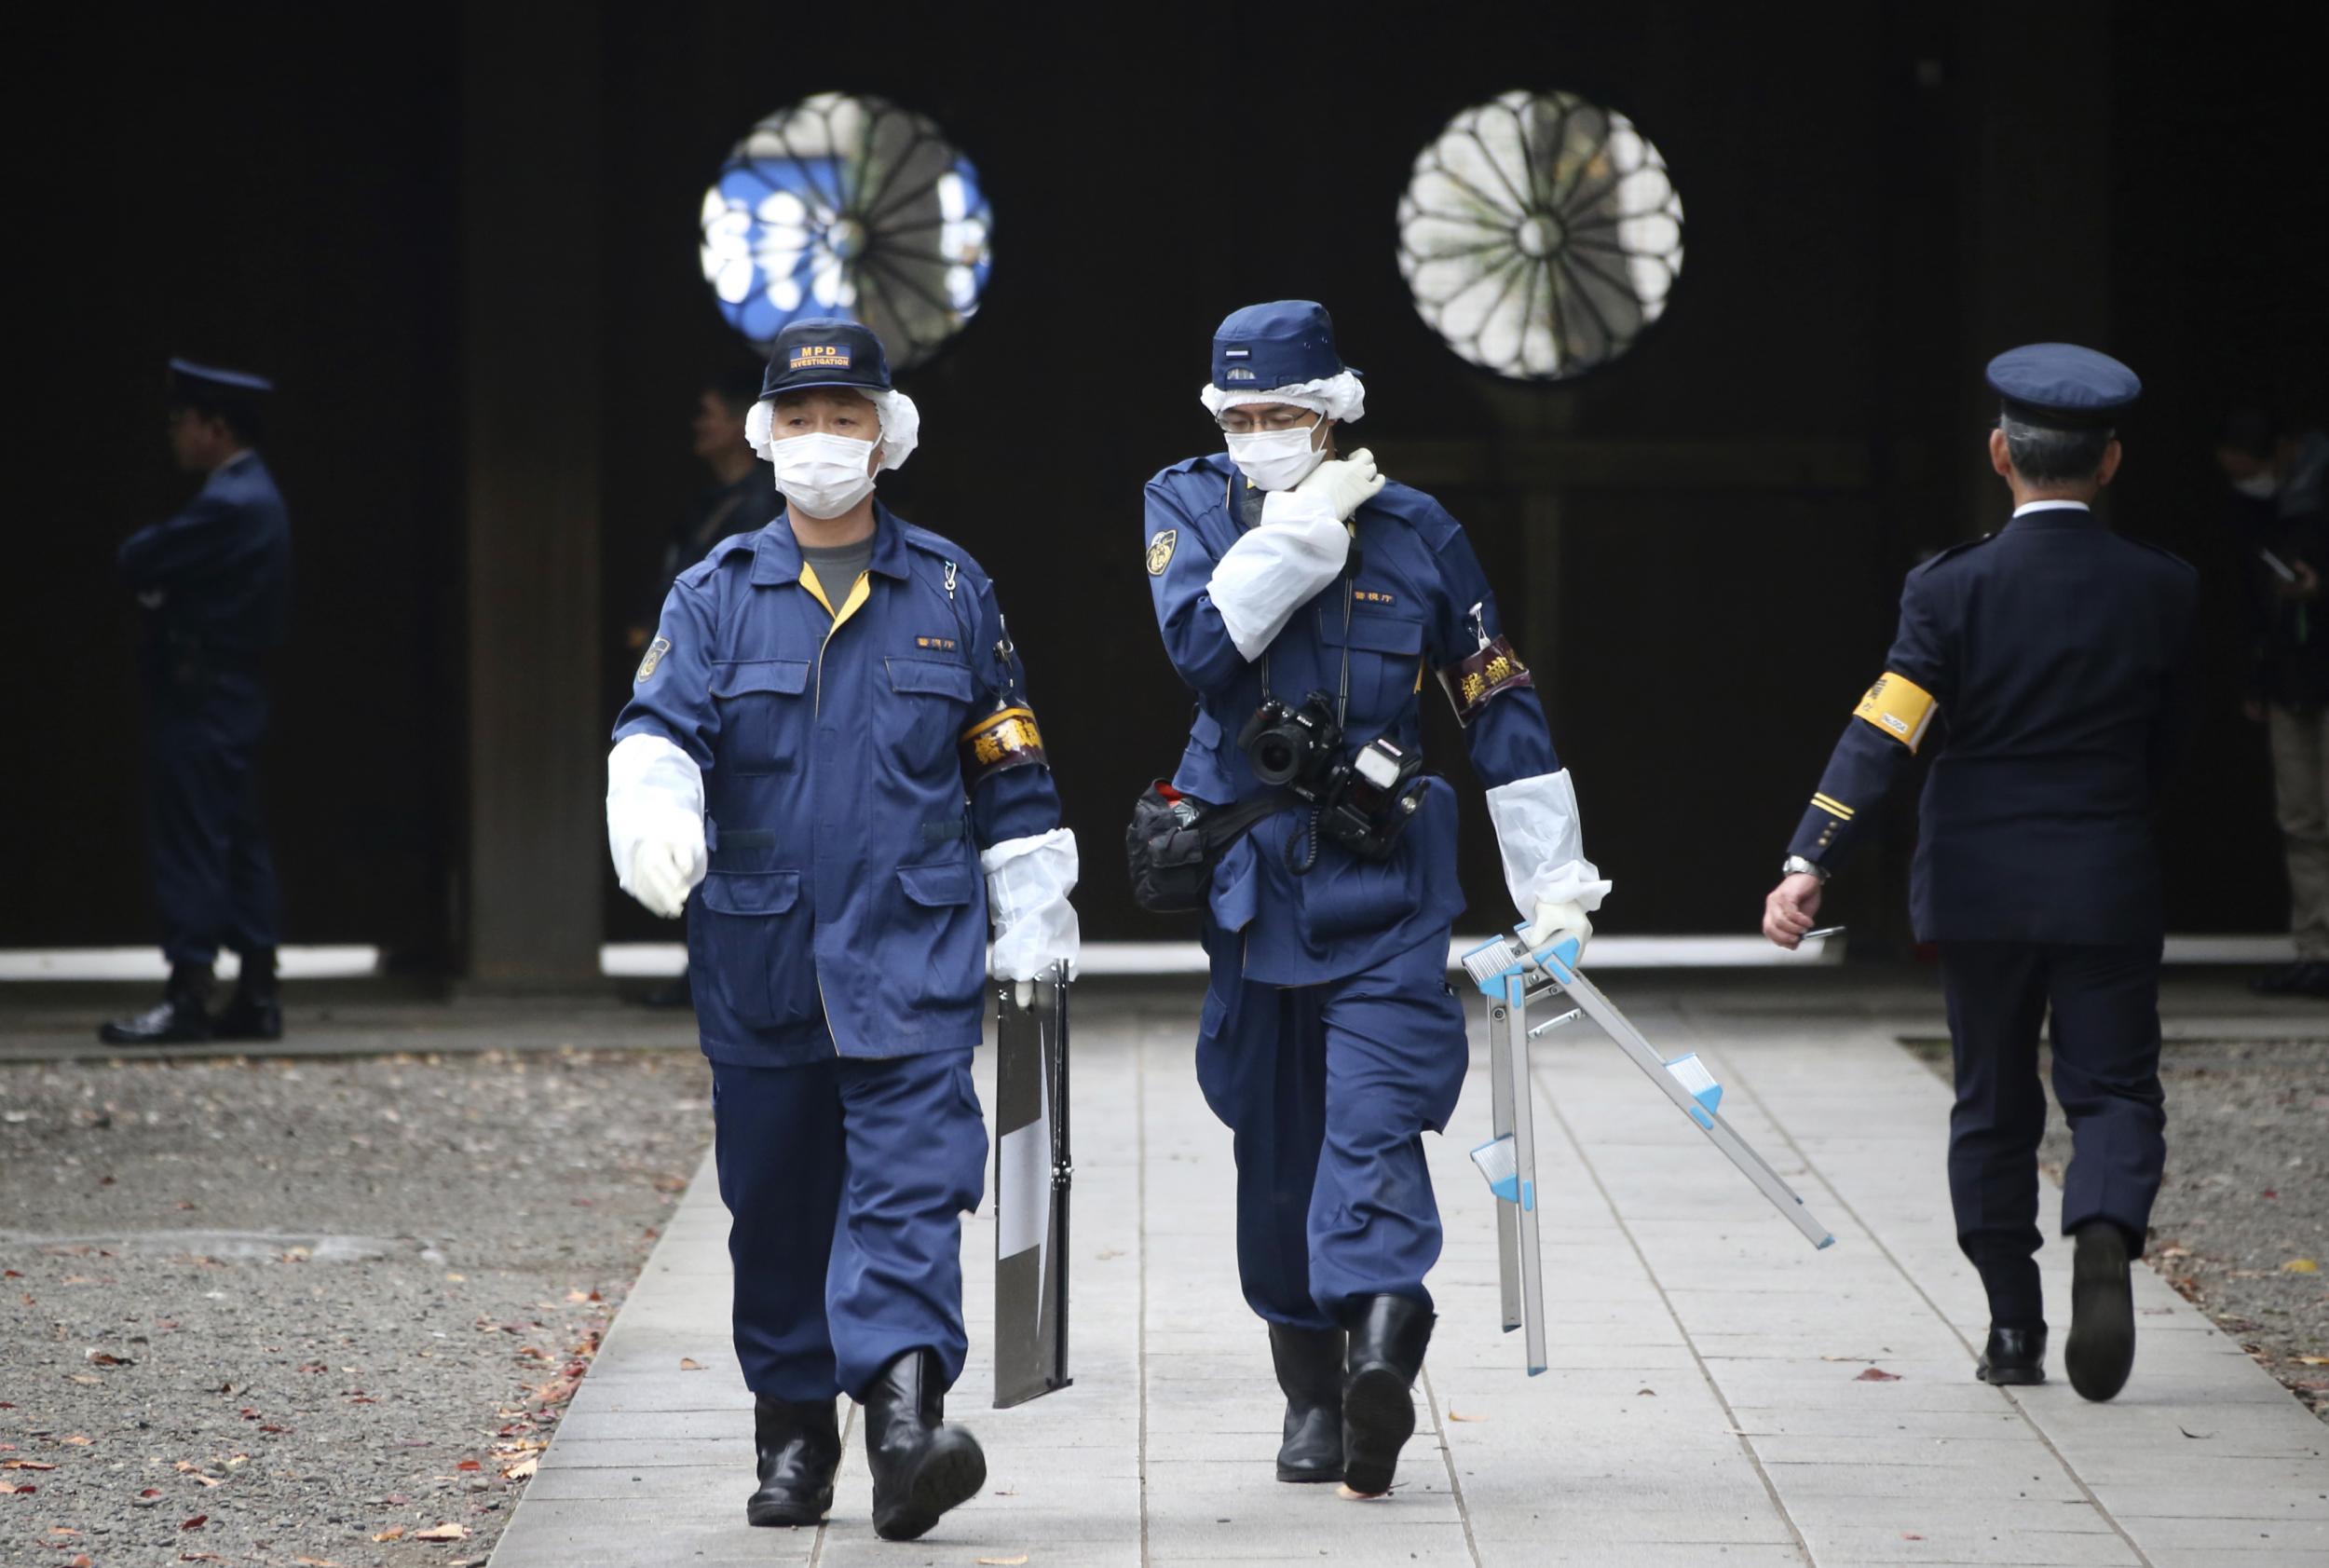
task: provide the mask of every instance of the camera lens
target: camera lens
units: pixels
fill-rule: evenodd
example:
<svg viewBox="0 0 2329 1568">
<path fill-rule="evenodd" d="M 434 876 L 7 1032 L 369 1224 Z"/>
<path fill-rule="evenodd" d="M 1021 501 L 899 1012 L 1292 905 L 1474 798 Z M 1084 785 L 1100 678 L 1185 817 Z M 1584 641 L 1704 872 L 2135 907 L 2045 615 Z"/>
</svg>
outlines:
<svg viewBox="0 0 2329 1568">
<path fill-rule="evenodd" d="M 1259 781 L 1271 785 L 1283 785 L 1294 776 L 1297 766 L 1296 749 L 1283 731 L 1269 731 L 1257 738 L 1250 757 L 1253 770 Z"/>
</svg>

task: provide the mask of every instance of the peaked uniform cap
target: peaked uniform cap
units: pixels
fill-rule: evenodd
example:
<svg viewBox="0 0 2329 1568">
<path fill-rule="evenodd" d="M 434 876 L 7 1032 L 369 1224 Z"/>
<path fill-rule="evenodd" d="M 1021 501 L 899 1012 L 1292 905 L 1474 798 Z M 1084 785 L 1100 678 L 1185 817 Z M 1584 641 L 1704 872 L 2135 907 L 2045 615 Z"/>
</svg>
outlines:
<svg viewBox="0 0 2329 1568">
<path fill-rule="evenodd" d="M 2057 429 L 2108 429 L 2140 398 L 2142 382 L 2131 368 L 2112 357 L 2089 348 L 2063 343 L 2038 343 L 2009 349 L 1989 361 L 1986 381 L 1999 395 L 2005 413 L 2024 423 Z"/>
</svg>

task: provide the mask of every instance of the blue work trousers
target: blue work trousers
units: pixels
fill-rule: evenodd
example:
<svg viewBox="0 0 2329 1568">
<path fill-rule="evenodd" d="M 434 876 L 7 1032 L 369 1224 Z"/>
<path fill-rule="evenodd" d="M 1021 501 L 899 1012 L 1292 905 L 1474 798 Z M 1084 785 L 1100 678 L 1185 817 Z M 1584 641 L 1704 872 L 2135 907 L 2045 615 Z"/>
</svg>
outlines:
<svg viewBox="0 0 2329 1568">
<path fill-rule="evenodd" d="M 2164 1096 L 2159 1074 L 2161 1036 L 2158 1004 L 2159 943 L 2087 946 L 1993 941 L 1941 942 L 1942 978 L 1953 1041 L 1956 1094 L 1947 1161 L 1959 1246 L 1983 1277 L 1995 1323 L 2025 1328 L 2044 1321 L 2037 1266 L 2038 1154 L 2048 1106 L 2036 1069 L 2040 1028 L 2050 1018 L 2053 1084 L 2071 1130 L 2073 1153 L 2065 1172 L 2062 1220 L 2066 1234 L 2095 1220 L 2108 1220 L 2127 1234 L 2131 1255 L 2140 1255 L 2164 1165 Z"/>
<path fill-rule="evenodd" d="M 1389 1293 L 1431 1305 L 1423 1279 L 1439 1255 L 1442 1234 L 1420 1135 L 1443 1129 L 1459 1098 L 1469 1055 L 1461 1006 L 1446 982 L 1446 932 L 1356 975 L 1314 985 L 1287 988 L 1242 980 L 1239 938 L 1207 924 L 1207 948 L 1214 965 L 1195 1055 L 1200 1086 L 1216 1115 L 1233 1129 L 1237 1173 L 1237 1245 L 1242 1285 L 1248 1305 L 1266 1321 L 1307 1328 L 1336 1327 L 1357 1299 Z"/>
<path fill-rule="evenodd" d="M 222 946 L 244 955 L 271 950 L 278 945 L 278 889 L 261 808 L 254 745 L 223 743 L 184 724 L 164 728 L 152 743 L 147 802 L 154 895 L 163 930 L 165 958 L 173 965 L 209 970 Z"/>
<path fill-rule="evenodd" d="M 745 1383 L 756 1393 L 796 1402 L 861 1395 L 888 1361 L 919 1347 L 938 1354 L 948 1386 L 960 1376 L 966 1352 L 960 1261 L 960 1213 L 976 1208 L 984 1191 L 987 1141 L 968 1048 L 899 1057 L 845 1058 L 772 1069 L 713 1062 L 718 1188 L 732 1219 L 729 1246 L 734 1271 L 733 1338 Z"/>
</svg>

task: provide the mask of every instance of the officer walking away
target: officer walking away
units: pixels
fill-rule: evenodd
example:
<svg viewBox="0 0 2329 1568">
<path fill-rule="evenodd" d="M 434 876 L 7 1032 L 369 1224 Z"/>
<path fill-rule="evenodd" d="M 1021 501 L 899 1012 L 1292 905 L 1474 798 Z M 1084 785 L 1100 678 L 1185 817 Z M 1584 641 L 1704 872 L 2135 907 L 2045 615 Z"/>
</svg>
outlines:
<svg viewBox="0 0 2329 1568">
<path fill-rule="evenodd" d="M 2113 532 L 2091 510 L 2121 464 L 2115 427 L 2142 389 L 2126 365 L 2083 347 L 2041 343 L 2000 354 L 1987 369 L 2003 408 L 1988 451 L 2015 504 L 2003 530 L 1943 552 L 1909 574 L 1886 667 L 1846 723 L 1765 907 L 1764 934 L 1791 949 L 1814 925 L 1825 882 L 1922 743 L 1942 734 L 1925 791 L 1911 887 L 1916 934 L 1939 946 L 1956 1081 L 1948 1164 L 1958 1242 L 1986 1287 L 1992 1324 L 1976 1376 L 1994 1384 L 2042 1383 L 2047 1330 L 2037 1267 L 2037 1153 L 2048 1108 L 2036 1069 L 2040 1027 L 2050 1016 L 2053 1084 L 2074 1136 L 2063 1202 L 2063 1229 L 2076 1243 L 2067 1373 L 2082 1397 L 2108 1400 L 2125 1384 L 2135 1352 L 2129 1261 L 2141 1254 L 2165 1157 L 2157 992 L 2165 918 L 2152 814 L 2186 725 L 2197 576 L 2181 559 Z"/>
<path fill-rule="evenodd" d="M 655 633 L 662 601 L 679 574 L 703 558 L 721 539 L 755 530 L 765 522 L 774 504 L 744 430 L 751 408 L 758 402 L 763 371 L 754 364 L 744 369 L 725 369 L 701 389 L 690 428 L 693 454 L 709 470 L 712 481 L 686 510 L 665 543 L 652 596 L 642 602 L 628 633 L 632 653 L 643 656 Z M 690 979 L 684 967 L 680 975 L 647 992 L 642 1000 L 650 1007 L 675 1008 L 692 1005 Z"/>
<path fill-rule="evenodd" d="M 139 672 L 146 710 L 148 818 L 154 892 L 170 972 L 163 1002 L 148 1011 L 103 1025 L 100 1039 L 120 1044 L 279 1039 L 283 1029 L 277 988 L 279 893 L 262 816 L 257 754 L 268 722 L 267 663 L 286 634 L 292 579 L 291 539 L 285 504 L 258 450 L 264 404 L 273 384 L 261 376 L 171 360 L 168 381 L 169 441 L 180 470 L 205 476 L 200 490 L 178 514 L 133 534 L 118 550 L 117 568 L 140 608 Z M 213 1017 L 208 1011 L 214 960 L 222 945 L 240 956 L 240 975 L 228 1005 Z"/>
<path fill-rule="evenodd" d="M 747 430 L 785 499 L 773 522 L 723 540 L 674 584 L 614 733 L 607 801 L 610 847 L 622 887 L 661 916 L 686 914 L 701 1046 L 713 1065 L 717 1178 L 731 1218 L 735 1349 L 755 1400 L 757 1479 L 746 1514 L 754 1525 L 813 1525 L 829 1510 L 840 1447 L 835 1396 L 863 1402 L 877 1533 L 891 1540 L 919 1537 L 983 1484 L 986 1460 L 969 1432 L 944 1422 L 944 1397 L 965 1363 L 959 1217 L 981 1199 L 987 1143 L 972 1075 L 993 925 L 992 974 L 1023 983 L 1076 959 L 1075 853 L 993 584 L 960 546 L 896 517 L 875 498 L 875 475 L 905 462 L 919 437 L 916 405 L 894 389 L 879 339 L 851 321 L 797 320 L 779 336 Z"/>
<path fill-rule="evenodd" d="M 2241 411 L 2227 416 L 2214 455 L 2230 486 L 2228 515 L 2242 551 L 2252 632 L 2252 661 L 2242 709 L 2251 720 L 2267 725 L 2290 892 L 2295 961 L 2251 982 L 2259 993 L 2329 997 L 2329 606 L 2322 598 L 2322 574 L 2329 565 L 2329 435 L 2315 429 L 2293 435 L 2262 411 Z"/>
<path fill-rule="evenodd" d="M 1204 401 L 1228 447 L 1167 468 L 1146 486 L 1145 564 L 1167 656 L 1197 699 L 1187 747 L 1170 785 L 1181 797 L 1219 808 L 1273 797 L 1283 804 L 1221 853 L 1201 923 L 1211 973 L 1195 1054 L 1202 1092 L 1235 1137 L 1238 1262 L 1246 1301 L 1265 1322 L 1287 1408 L 1275 1474 L 1286 1482 L 1341 1481 L 1359 1495 L 1386 1493 L 1415 1419 L 1410 1397 L 1436 1319 L 1423 1278 L 1440 1253 L 1441 1231 L 1420 1135 L 1445 1128 L 1468 1064 L 1464 1017 L 1446 980 L 1451 925 L 1464 907 L 1456 877 L 1456 804 L 1448 782 L 1422 773 L 1419 692 L 1434 673 L 1453 703 L 1499 835 L 1506 878 L 1533 945 L 1591 934 L 1588 915 L 1611 886 L 1583 856 L 1576 797 L 1555 752 L 1531 674 L 1505 634 L 1494 595 L 1459 524 L 1429 496 L 1382 477 L 1367 450 L 1340 455 L 1337 433 L 1364 412 L 1362 383 L 1342 362 L 1325 308 L 1289 300 L 1236 310 L 1217 332 Z"/>
</svg>

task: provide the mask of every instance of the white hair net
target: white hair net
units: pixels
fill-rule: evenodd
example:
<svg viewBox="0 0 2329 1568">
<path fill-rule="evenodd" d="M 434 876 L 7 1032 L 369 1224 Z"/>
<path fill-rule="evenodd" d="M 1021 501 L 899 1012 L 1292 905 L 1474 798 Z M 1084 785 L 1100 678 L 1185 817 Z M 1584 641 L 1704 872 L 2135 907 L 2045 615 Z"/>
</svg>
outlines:
<svg viewBox="0 0 2329 1568">
<path fill-rule="evenodd" d="M 881 430 L 884 471 L 901 468 L 919 442 L 919 412 L 913 401 L 900 390 L 878 391 L 858 388 L 874 403 Z M 771 461 L 775 441 L 771 433 L 774 399 L 757 402 L 748 413 L 744 429 L 747 443 L 763 461 Z"/>
<path fill-rule="evenodd" d="M 1225 408 L 1259 402 L 1282 402 L 1310 409 L 1340 423 L 1349 423 L 1363 417 L 1365 398 L 1364 386 L 1355 373 L 1346 370 L 1334 376 L 1267 389 L 1222 389 L 1208 383 L 1201 389 L 1201 402 L 1217 418 Z"/>
</svg>

